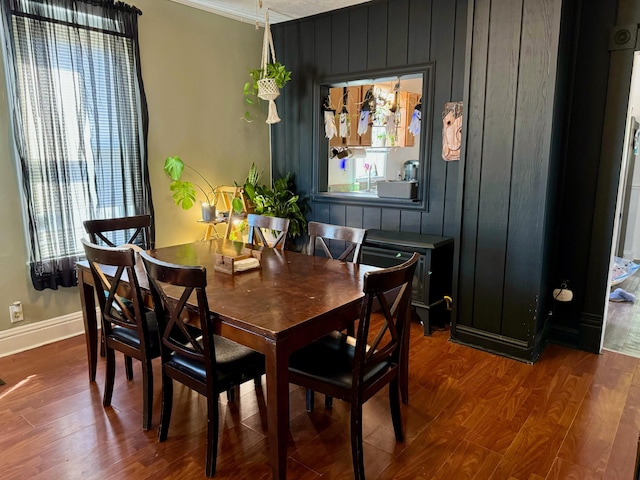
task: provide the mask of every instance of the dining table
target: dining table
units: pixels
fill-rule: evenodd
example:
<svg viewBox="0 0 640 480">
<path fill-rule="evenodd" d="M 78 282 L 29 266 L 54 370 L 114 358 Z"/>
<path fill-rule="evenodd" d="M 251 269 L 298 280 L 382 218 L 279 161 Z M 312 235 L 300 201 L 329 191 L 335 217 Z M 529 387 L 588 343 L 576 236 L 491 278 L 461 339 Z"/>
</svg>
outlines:
<svg viewBox="0 0 640 480">
<path fill-rule="evenodd" d="M 292 251 L 255 247 L 226 239 L 202 241 L 148 250 L 151 255 L 163 261 L 183 265 L 201 265 L 207 269 L 207 296 L 215 333 L 240 343 L 264 354 L 266 367 L 267 419 L 269 452 L 273 479 L 286 480 L 287 444 L 289 429 L 289 386 L 288 377 L 289 355 L 296 350 L 333 331 L 344 328 L 358 318 L 363 296 L 363 280 L 366 272 L 379 269 L 372 266 L 360 265 Z M 98 352 L 98 326 L 93 279 L 87 261 L 77 263 L 78 281 L 86 339 L 90 382 L 95 381 Z M 240 255 L 254 248 L 259 248 L 259 268 L 234 274 L 214 269 L 216 254 L 232 257 Z M 143 296 L 149 296 L 147 279 L 141 277 L 140 282 Z"/>
</svg>

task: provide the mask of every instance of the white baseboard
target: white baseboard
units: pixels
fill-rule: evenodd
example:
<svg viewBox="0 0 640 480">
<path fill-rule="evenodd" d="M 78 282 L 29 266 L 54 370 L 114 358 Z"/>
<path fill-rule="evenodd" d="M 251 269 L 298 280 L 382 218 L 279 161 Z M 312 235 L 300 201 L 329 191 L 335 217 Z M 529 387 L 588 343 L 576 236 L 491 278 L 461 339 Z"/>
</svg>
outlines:
<svg viewBox="0 0 640 480">
<path fill-rule="evenodd" d="M 31 323 L 0 332 L 0 357 L 6 356 L 24 351 L 55 342 L 81 334 L 84 334 L 84 325 L 82 313 L 80 311 L 47 320 Z"/>
</svg>

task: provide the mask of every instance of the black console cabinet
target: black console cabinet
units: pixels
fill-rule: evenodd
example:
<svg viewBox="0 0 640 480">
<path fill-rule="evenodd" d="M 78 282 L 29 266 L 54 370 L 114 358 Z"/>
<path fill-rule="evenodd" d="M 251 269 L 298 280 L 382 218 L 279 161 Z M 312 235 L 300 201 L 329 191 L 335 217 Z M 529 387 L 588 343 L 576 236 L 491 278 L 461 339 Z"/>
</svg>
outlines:
<svg viewBox="0 0 640 480">
<path fill-rule="evenodd" d="M 412 304 L 415 308 L 424 328 L 424 335 L 430 335 L 430 328 L 431 324 L 443 327 L 449 322 L 449 306 L 443 297 L 451 295 L 452 282 L 453 238 L 404 232 L 397 232 L 369 229 L 362 250 L 361 263 L 375 266 L 386 267 L 397 265 L 409 259 L 414 252 L 418 252 L 421 256 L 417 266 L 413 284 Z"/>
</svg>

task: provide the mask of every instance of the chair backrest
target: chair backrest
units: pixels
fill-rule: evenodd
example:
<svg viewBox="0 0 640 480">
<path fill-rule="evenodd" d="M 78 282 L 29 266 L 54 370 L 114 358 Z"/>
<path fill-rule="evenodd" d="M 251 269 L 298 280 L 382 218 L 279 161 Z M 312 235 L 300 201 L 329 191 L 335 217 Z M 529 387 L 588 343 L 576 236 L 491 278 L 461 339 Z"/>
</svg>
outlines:
<svg viewBox="0 0 640 480">
<path fill-rule="evenodd" d="M 363 290 L 365 294 L 361 311 L 356 340 L 354 364 L 354 387 L 361 383 L 365 374 L 371 372 L 379 365 L 383 364 L 399 366 L 403 335 L 408 329 L 408 323 L 410 319 L 410 310 L 412 283 L 417 263 L 420 257 L 419 253 L 414 253 L 410 259 L 400 265 L 365 273 Z M 377 313 L 375 325 L 377 332 L 370 331 L 372 326 L 371 319 L 373 313 Z"/>
<path fill-rule="evenodd" d="M 167 361 L 173 352 L 188 358 L 204 363 L 208 378 L 216 377 L 210 373 L 215 372 L 215 345 L 213 339 L 213 333 L 209 327 L 208 317 L 209 313 L 208 303 L 205 290 L 207 284 L 206 269 L 201 266 L 186 266 L 164 262 L 152 257 L 145 252 L 140 253 L 147 272 L 156 317 L 161 338 L 161 353 L 163 362 Z M 197 329 L 187 321 L 190 317 L 186 307 L 188 301 L 195 291 L 198 306 L 197 311 L 201 323 Z"/>
<path fill-rule="evenodd" d="M 102 327 L 105 335 L 109 335 L 114 325 L 137 331 L 142 347 L 147 343 L 142 340 L 147 338 L 147 325 L 144 319 L 144 306 L 141 295 L 138 276 L 136 272 L 136 253 L 133 248 L 123 248 L 100 246 L 81 239 L 94 281 L 103 322 Z"/>
<path fill-rule="evenodd" d="M 271 248 L 284 249 L 289 226 L 290 220 L 284 218 L 260 215 L 252 214 L 247 214 L 247 222 L 249 229 L 248 243 L 266 246 Z M 275 235 L 275 240 L 269 242 L 264 235 L 263 229 L 271 231 Z"/>
<path fill-rule="evenodd" d="M 336 258 L 341 261 L 350 261 L 353 263 L 360 263 L 361 247 L 366 236 L 366 229 L 335 225 L 311 221 L 308 224 L 309 241 L 307 250 L 309 255 L 314 255 L 318 242 L 328 258 Z M 339 242 L 344 242 L 339 245 L 342 252 L 335 257 L 328 245 L 335 246 Z M 328 239 L 331 244 L 326 244 Z"/>
<path fill-rule="evenodd" d="M 100 219 L 84 221 L 84 227 L 89 236 L 92 243 L 97 244 L 103 243 L 107 246 L 113 247 L 124 244 L 135 244 L 146 250 L 154 248 L 154 243 L 151 237 L 151 216 L 147 214 L 133 216 L 107 219 Z"/>
</svg>

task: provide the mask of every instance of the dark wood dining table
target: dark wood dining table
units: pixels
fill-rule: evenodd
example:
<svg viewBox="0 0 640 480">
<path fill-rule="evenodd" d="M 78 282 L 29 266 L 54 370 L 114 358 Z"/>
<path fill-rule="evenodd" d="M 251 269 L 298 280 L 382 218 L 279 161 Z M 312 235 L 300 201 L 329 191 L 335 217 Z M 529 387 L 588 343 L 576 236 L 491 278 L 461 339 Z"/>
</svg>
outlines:
<svg viewBox="0 0 640 480">
<path fill-rule="evenodd" d="M 341 329 L 358 317 L 363 295 L 362 291 L 364 273 L 378 268 L 286 251 L 266 249 L 261 251 L 260 268 L 235 274 L 229 274 L 214 270 L 214 254 L 219 253 L 232 256 L 242 251 L 246 246 L 241 243 L 222 238 L 150 250 L 151 255 L 164 261 L 186 265 L 201 265 L 207 268 L 207 293 L 209 308 L 216 318 L 215 327 L 216 333 L 263 353 L 266 361 L 266 375 L 268 438 L 273 479 L 286 480 L 287 441 L 289 426 L 289 393 L 288 372 L 289 354 L 334 330 Z M 86 262 L 78 262 L 79 286 L 87 345 L 90 381 L 95 381 L 98 352 L 98 339 L 95 294 L 91 272 Z M 140 285 L 144 290 L 148 284 L 145 278 Z"/>
</svg>

